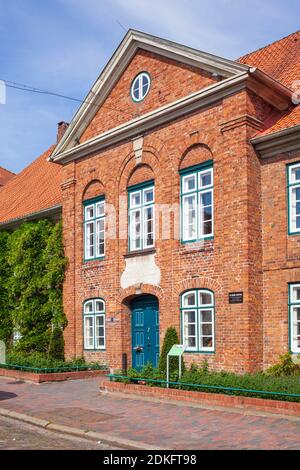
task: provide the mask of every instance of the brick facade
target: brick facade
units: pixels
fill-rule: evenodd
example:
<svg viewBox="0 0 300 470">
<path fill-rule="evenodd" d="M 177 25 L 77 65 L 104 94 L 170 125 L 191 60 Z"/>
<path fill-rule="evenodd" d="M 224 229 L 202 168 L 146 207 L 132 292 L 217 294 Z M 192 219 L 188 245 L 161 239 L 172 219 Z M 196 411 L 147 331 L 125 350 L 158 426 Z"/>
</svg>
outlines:
<svg viewBox="0 0 300 470">
<path fill-rule="evenodd" d="M 160 344 L 168 327 L 175 326 L 180 334 L 180 295 L 186 290 L 196 288 L 209 288 L 215 293 L 215 353 L 185 353 L 185 363 L 208 361 L 211 369 L 232 371 L 243 373 L 262 369 L 277 361 L 280 355 L 288 350 L 287 282 L 300 281 L 300 255 L 298 238 L 287 235 L 286 178 L 285 164 L 300 159 L 298 154 L 282 155 L 275 159 L 262 161 L 249 141 L 257 133 L 259 125 L 274 109 L 251 90 L 243 89 L 206 108 L 153 129 L 143 135 L 142 155 L 137 157 L 131 140 L 65 164 L 63 168 L 63 215 L 65 251 L 69 261 L 64 288 L 64 305 L 69 324 L 65 331 L 66 353 L 68 357 L 85 355 L 89 360 L 101 360 L 113 368 L 121 368 L 122 353 L 126 352 L 131 363 L 131 321 L 130 302 L 136 295 L 149 294 L 156 296 L 159 302 Z M 127 188 L 132 185 L 153 179 L 155 183 L 155 201 L 158 207 L 170 206 L 177 210 L 180 199 L 180 169 L 202 163 L 213 159 L 214 171 L 214 239 L 183 245 L 177 237 L 175 217 L 171 217 L 171 235 L 165 240 L 161 233 L 161 226 L 155 243 L 155 262 L 160 271 L 160 281 L 157 285 L 138 283 L 122 289 L 120 281 L 128 260 L 127 213 Z M 217 82 L 211 73 L 160 58 L 154 54 L 139 50 L 81 137 L 83 142 L 128 120 Z M 107 237 L 105 259 L 85 262 L 83 232 L 83 201 L 104 194 L 106 203 L 115 208 L 116 236 Z M 83 301 L 100 296 L 106 303 L 106 350 L 95 352 L 83 351 Z M 129 95 L 130 83 L 140 70 L 148 70 L 152 78 L 152 88 L 142 104 L 134 104 Z M 228 293 L 242 291 L 245 298 L 242 304 L 229 304 Z M 156 212 L 156 221 L 161 221 L 163 215 Z M 116 110 L 126 110 L 128 116 Z"/>
</svg>

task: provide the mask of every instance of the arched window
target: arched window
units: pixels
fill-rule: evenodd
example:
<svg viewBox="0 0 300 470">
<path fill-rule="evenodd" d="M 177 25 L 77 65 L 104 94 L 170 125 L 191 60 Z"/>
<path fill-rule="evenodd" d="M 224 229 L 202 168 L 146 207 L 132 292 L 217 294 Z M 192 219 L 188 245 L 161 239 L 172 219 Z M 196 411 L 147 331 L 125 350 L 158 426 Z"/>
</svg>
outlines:
<svg viewBox="0 0 300 470">
<path fill-rule="evenodd" d="M 215 341 L 214 336 L 214 318 L 215 312 L 214 299 L 214 295 L 212 291 L 204 289 L 196 289 L 188 291 L 181 295 L 181 321 L 182 341 L 187 347 L 186 351 L 205 352 L 214 352 L 214 345 Z"/>
<path fill-rule="evenodd" d="M 83 320 L 84 342 L 84 350 L 101 350 L 105 349 L 105 304 L 104 300 L 100 299 L 91 299 L 84 302 L 83 309 Z"/>
</svg>

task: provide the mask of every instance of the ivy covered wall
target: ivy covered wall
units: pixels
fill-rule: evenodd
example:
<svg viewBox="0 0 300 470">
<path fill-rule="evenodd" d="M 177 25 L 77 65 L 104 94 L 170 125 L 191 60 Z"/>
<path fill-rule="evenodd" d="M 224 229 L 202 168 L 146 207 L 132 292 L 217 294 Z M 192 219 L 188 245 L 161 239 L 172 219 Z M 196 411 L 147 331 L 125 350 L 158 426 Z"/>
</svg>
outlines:
<svg viewBox="0 0 300 470">
<path fill-rule="evenodd" d="M 47 352 L 49 348 L 50 337 L 52 329 L 52 325 L 63 328 L 68 324 L 63 311 L 62 294 L 62 288 L 67 261 L 64 255 L 62 239 L 62 226 L 61 222 L 55 224 L 47 220 L 41 220 L 37 222 L 25 223 L 13 232 L 0 232 L 0 339 L 4 340 L 9 348 L 13 346 L 13 332 L 18 332 L 21 337 L 14 345 L 17 350 L 25 352 Z"/>
</svg>

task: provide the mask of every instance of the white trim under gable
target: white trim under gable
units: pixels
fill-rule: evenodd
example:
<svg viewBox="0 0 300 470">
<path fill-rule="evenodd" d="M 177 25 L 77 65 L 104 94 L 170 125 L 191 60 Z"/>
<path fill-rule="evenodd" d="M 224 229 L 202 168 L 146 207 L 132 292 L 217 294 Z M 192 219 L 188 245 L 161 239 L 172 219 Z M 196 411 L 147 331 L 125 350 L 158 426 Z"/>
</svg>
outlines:
<svg viewBox="0 0 300 470">
<path fill-rule="evenodd" d="M 54 151 L 52 155 L 53 161 L 57 155 L 75 146 L 77 139 L 81 137 L 86 128 L 102 105 L 113 87 L 123 73 L 127 66 L 138 49 L 146 50 L 174 60 L 212 72 L 214 72 L 225 78 L 240 74 L 249 70 L 248 66 L 185 46 L 174 42 L 134 30 L 129 30 L 113 55 L 92 87 L 87 96 L 72 120 L 66 132 Z"/>
</svg>

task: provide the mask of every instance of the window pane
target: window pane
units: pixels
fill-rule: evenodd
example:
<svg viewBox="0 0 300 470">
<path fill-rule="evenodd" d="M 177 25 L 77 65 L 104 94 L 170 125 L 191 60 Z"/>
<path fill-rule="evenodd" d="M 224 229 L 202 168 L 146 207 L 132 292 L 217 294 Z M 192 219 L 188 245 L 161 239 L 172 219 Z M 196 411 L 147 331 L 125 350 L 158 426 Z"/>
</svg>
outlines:
<svg viewBox="0 0 300 470">
<path fill-rule="evenodd" d="M 210 310 L 202 310 L 200 313 L 200 321 L 201 323 L 206 322 L 212 322 L 212 311 Z"/>
<path fill-rule="evenodd" d="M 186 192 L 196 190 L 196 174 L 191 174 L 193 175 L 184 176 L 183 179 L 183 192 Z"/>
<path fill-rule="evenodd" d="M 183 213 L 184 233 L 184 240 L 188 240 L 195 239 L 196 237 L 196 195 L 193 195 L 189 196 L 185 196 L 183 200 Z"/>
<path fill-rule="evenodd" d="M 104 231 L 105 225 L 105 220 L 104 218 L 97 221 L 97 256 L 103 256 L 104 254 L 104 245 L 105 229 Z"/>
<path fill-rule="evenodd" d="M 94 217 L 94 205 L 90 205 L 92 206 L 87 206 L 85 209 L 85 218 L 86 220 L 93 219 Z"/>
<path fill-rule="evenodd" d="M 97 202 L 96 209 L 97 217 L 99 217 L 104 216 L 105 212 L 105 202 L 103 201 L 98 203 Z"/>
<path fill-rule="evenodd" d="M 93 311 L 93 301 L 88 301 L 90 302 L 86 302 L 84 306 L 84 312 L 87 313 L 92 313 Z"/>
<path fill-rule="evenodd" d="M 130 221 L 130 227 L 131 237 L 130 241 L 131 245 L 131 249 L 135 250 L 140 249 L 142 248 L 141 243 L 141 212 L 142 211 L 138 210 L 137 211 L 133 211 L 131 212 Z"/>
<path fill-rule="evenodd" d="M 199 173 L 199 188 L 204 188 L 202 187 L 208 186 L 212 184 L 212 170 L 207 170 L 209 171 Z"/>
<path fill-rule="evenodd" d="M 208 336 L 212 336 L 212 324 L 203 324 L 201 330 L 201 335 Z"/>
<path fill-rule="evenodd" d="M 99 348 L 104 347 L 105 343 L 104 332 L 104 315 L 100 315 L 102 316 L 96 316 L 95 319 L 96 324 L 95 325 L 95 332 L 96 348 Z"/>
<path fill-rule="evenodd" d="M 154 188 L 144 189 L 144 204 L 145 204 L 149 203 L 154 202 Z"/>
<path fill-rule="evenodd" d="M 189 348 L 196 348 L 196 311 L 184 311 L 183 314 L 184 323 L 183 328 L 184 340 L 184 344 Z"/>
<path fill-rule="evenodd" d="M 95 303 L 95 311 L 98 312 L 103 312 L 105 310 L 104 301 L 100 300 L 96 300 Z"/>
<path fill-rule="evenodd" d="M 292 289 L 292 296 L 291 301 L 293 302 L 297 302 L 299 301 L 300 303 L 300 285 L 296 285 L 298 286 L 293 286 Z"/>
<path fill-rule="evenodd" d="M 141 191 L 139 191 L 137 192 L 131 193 L 130 198 L 130 207 L 136 207 L 141 205 Z"/>
<path fill-rule="evenodd" d="M 94 222 L 89 222 L 91 223 L 86 224 L 86 256 L 87 258 L 91 258 L 94 257 L 94 246 L 95 242 L 94 237 L 94 229 L 95 227 Z"/>
<path fill-rule="evenodd" d="M 189 292 L 184 294 L 183 297 L 183 306 L 196 306 L 196 292 L 192 291 L 194 292 Z"/>
<path fill-rule="evenodd" d="M 94 334 L 94 326 L 93 317 L 85 317 L 84 320 L 84 326 L 85 324 L 84 331 L 85 348 L 88 349 L 92 349 L 94 346 L 94 340 L 93 342 Z"/>
<path fill-rule="evenodd" d="M 199 304 L 202 305 L 212 305 L 213 303 L 213 297 L 212 293 L 200 291 L 199 296 Z"/>
<path fill-rule="evenodd" d="M 154 242 L 154 229 L 153 206 L 149 206 L 144 209 L 144 242 L 146 247 L 153 246 Z"/>
<path fill-rule="evenodd" d="M 296 167 L 295 167 L 291 169 L 291 180 L 292 184 L 294 182 L 300 181 L 300 166 Z"/>
<path fill-rule="evenodd" d="M 213 341 L 212 337 L 202 337 L 201 340 L 202 348 L 212 348 L 213 346 Z"/>
<path fill-rule="evenodd" d="M 212 193 L 211 191 L 203 193 L 200 193 L 199 212 L 199 226 L 200 234 L 203 235 L 208 235 L 212 234 Z"/>
</svg>

